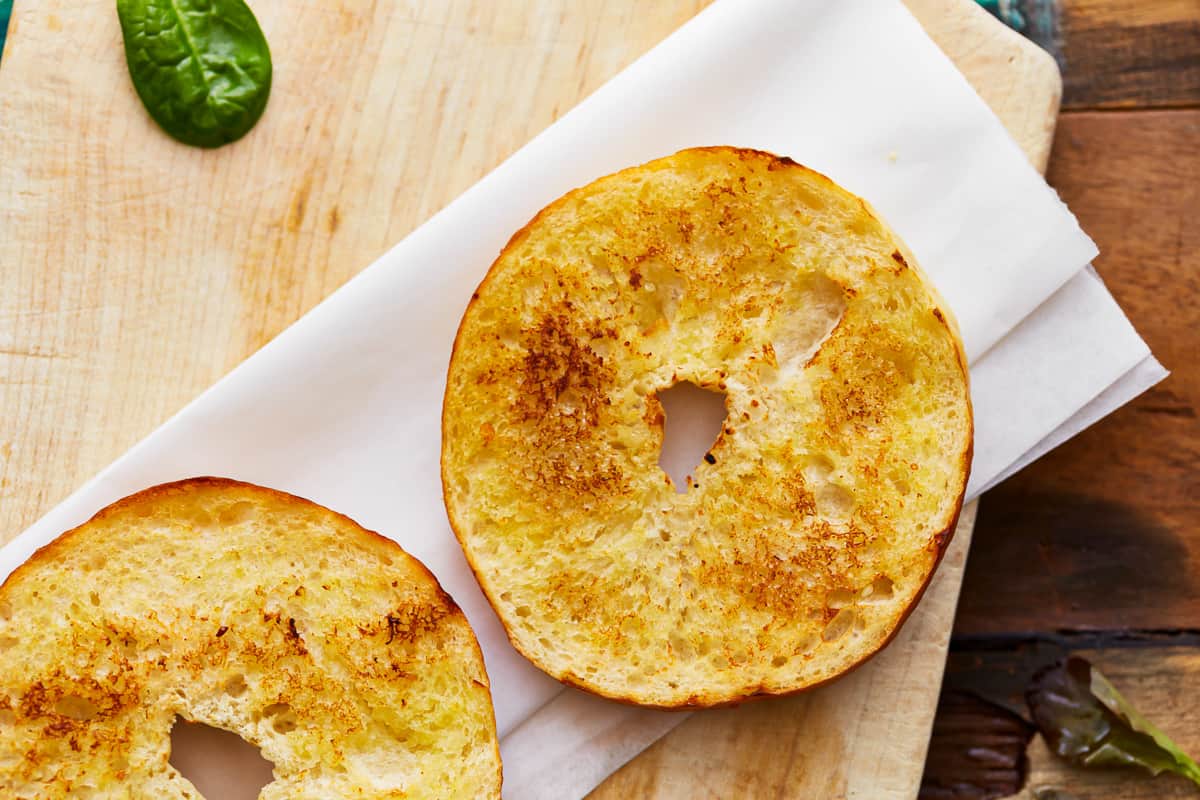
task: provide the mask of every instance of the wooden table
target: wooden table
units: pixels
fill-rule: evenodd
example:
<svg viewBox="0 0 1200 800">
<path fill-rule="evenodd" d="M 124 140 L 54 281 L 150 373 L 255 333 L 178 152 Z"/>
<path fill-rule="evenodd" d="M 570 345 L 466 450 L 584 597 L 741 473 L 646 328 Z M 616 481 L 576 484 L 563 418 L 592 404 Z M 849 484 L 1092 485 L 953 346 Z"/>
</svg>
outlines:
<svg viewBox="0 0 1200 800">
<path fill-rule="evenodd" d="M 1193 629 L 1200 605 L 1200 548 L 1196 405 L 1200 403 L 1196 304 L 1200 161 L 1200 0 L 1021 0 L 1030 32 L 1063 55 L 1066 95 L 1050 177 L 1104 250 L 1096 266 L 1174 376 L 1162 386 L 988 495 L 982 505 L 947 685 L 1016 707 L 1028 672 L 1067 650 L 1086 650 L 1134 700 L 1193 753 L 1199 753 L 1200 633 Z M 254 224 L 294 231 L 287 250 L 268 253 L 250 249 L 239 273 L 205 269 L 205 253 L 194 253 L 194 269 L 123 279 L 122 264 L 109 258 L 104 232 L 85 225 L 83 197 L 95 196 L 109 142 L 121 140 L 122 129 L 96 129 L 90 146 L 69 150 L 59 141 L 40 142 L 83 164 L 57 194 L 27 200 L 81 218 L 80 228 L 54 245 L 61 264 L 79 258 L 91 268 L 17 275 L 0 301 L 0 540 L 16 533 L 362 267 L 616 71 L 704 6 L 706 0 L 593 2 L 584 13 L 566 2 L 542 2 L 547 14 L 519 18 L 500 10 L 452 26 L 431 12 L 413 22 L 436 27 L 446 47 L 405 51 L 402 62 L 379 64 L 381 74 L 427 63 L 431 74 L 457 68 L 500 86 L 520 82 L 527 104 L 482 117 L 454 91 L 428 93 L 402 114 L 435 139 L 439 130 L 467 130 L 452 159 L 392 130 L 368 136 L 334 127 L 319 113 L 286 119 L 286 125 L 301 126 L 317 149 L 348 136 L 362 136 L 355 151 L 373 159 L 385 147 L 397 159 L 432 159 L 426 182 L 384 192 L 371 185 L 349 185 L 339 173 L 314 168 L 286 189 L 290 202 L 282 216 L 256 212 Z M 1082 799 L 1187 796 L 1187 785 L 1166 778 L 1147 784 L 1065 772 L 1034 750 L 1034 773 L 1076 789 Z M 927 797 L 984 797 L 983 793 L 938 794 L 938 787 L 958 777 L 982 785 L 1002 772 L 967 753 L 968 737 L 936 737 L 925 784 Z M 468 46 L 475 25 L 527 51 L 508 74 L 485 74 Z M 355 26 L 353 14 L 330 14 L 330 23 L 365 49 L 386 33 Z M 189 217 L 183 196 L 176 212 L 148 221 L 155 233 L 204 223 Z M 77 18 L 49 12 L 39 31 L 49 37 L 70 35 Z M 22 141 L 0 141 L 0 176 L 13 175 Z M 991 731 L 998 712 L 972 704 L 965 715 L 978 732 Z M 73 98 L 73 126 L 95 125 L 82 98 Z M 545 85 L 569 85 L 562 102 L 544 102 Z M 319 68 L 342 56 L 314 47 L 311 58 Z M 105 60 L 120 46 L 115 39 L 87 57 Z M 345 92 L 317 78 L 304 92 Z M 144 197 L 118 198 L 129 214 L 143 206 Z M 961 694 L 948 694 L 947 711 L 962 710 Z M 271 159 L 270 140 L 246 141 Z M 355 87 L 378 100 L 386 85 Z M 203 340 L 205 346 L 181 350 L 177 343 Z"/>
<path fill-rule="evenodd" d="M 1096 268 L 1172 376 L 1129 405 L 987 494 L 981 504 L 952 643 L 939 720 L 925 775 L 922 798 L 1000 798 L 1010 775 L 983 750 L 967 753 L 993 736 L 1003 717 L 994 710 L 965 705 L 964 690 L 1027 714 L 1021 695 L 1033 670 L 1069 652 L 1088 656 L 1136 704 L 1194 757 L 1200 757 L 1200 391 L 1200 70 L 1200 0 L 1022 0 L 1031 36 L 1057 55 L 1064 74 L 1064 100 L 1048 176 L 1101 248 Z M 1199 790 L 1178 777 L 1145 780 L 1137 773 L 1079 771 L 1059 764 L 1036 739 L 1030 749 L 1032 784 L 1057 785 L 1084 800 L 1196 797 Z"/>
</svg>

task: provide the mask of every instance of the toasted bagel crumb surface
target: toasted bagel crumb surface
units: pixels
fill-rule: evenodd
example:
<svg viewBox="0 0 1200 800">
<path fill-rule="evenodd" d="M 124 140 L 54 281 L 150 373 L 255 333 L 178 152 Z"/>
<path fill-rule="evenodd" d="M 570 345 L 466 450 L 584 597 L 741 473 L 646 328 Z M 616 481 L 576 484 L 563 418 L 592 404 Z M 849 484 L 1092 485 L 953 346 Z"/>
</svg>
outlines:
<svg viewBox="0 0 1200 800">
<path fill-rule="evenodd" d="M 442 479 L 449 519 L 477 576 L 517 648 L 551 676 L 613 699 L 660 707 L 709 706 L 800 690 L 832 679 L 868 658 L 890 640 L 923 591 L 953 530 L 969 473 L 972 422 L 964 355 L 952 318 L 904 245 L 861 200 L 796 162 L 749 149 L 692 149 L 597 180 L 546 207 L 502 251 L 464 313 L 451 361 L 443 413 Z M 658 466 L 664 415 L 655 393 L 681 381 L 726 392 L 727 426 L 694 474 L 694 485 L 679 495 Z"/>
</svg>

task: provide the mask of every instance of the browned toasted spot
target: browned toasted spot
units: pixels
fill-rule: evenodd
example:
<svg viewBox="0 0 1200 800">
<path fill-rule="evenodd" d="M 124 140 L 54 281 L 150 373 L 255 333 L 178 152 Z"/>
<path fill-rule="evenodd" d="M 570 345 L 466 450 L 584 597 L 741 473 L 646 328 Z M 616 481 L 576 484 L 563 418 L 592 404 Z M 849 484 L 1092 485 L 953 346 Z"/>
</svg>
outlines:
<svg viewBox="0 0 1200 800">
<path fill-rule="evenodd" d="M 862 431 L 868 426 L 882 424 L 885 401 L 884 395 L 875 387 L 861 384 L 851 379 L 831 379 L 823 383 L 819 390 L 819 396 L 827 423 L 835 429 L 848 425 Z"/>
<path fill-rule="evenodd" d="M 294 618 L 289 617 L 287 623 L 287 629 L 285 633 L 285 638 L 296 650 L 300 654 L 307 654 L 307 649 L 304 644 L 302 636 L 297 629 L 296 622 Z"/>
<path fill-rule="evenodd" d="M 391 644 L 395 641 L 407 642 L 436 630 L 440 622 L 452 613 L 451 609 L 443 605 L 425 604 L 413 604 L 400 607 L 386 616 L 384 626 L 387 632 L 386 644 Z"/>
<path fill-rule="evenodd" d="M 675 212 L 675 220 L 676 228 L 682 242 L 686 245 L 691 243 L 696 226 L 692 220 L 690 215 L 685 209 L 680 209 Z"/>
<path fill-rule="evenodd" d="M 523 390 L 517 397 L 515 410 L 521 422 L 531 421 L 569 431 L 576 437 L 588 434 L 598 423 L 600 410 L 607 400 L 607 394 L 615 375 L 611 366 L 573 332 L 567 316 L 559 314 L 546 317 L 534 328 L 525 332 L 526 352 L 518 379 Z"/>
<path fill-rule="evenodd" d="M 782 482 L 788 506 L 797 516 L 813 515 L 817 509 L 813 493 L 808 489 L 807 484 L 802 474 L 798 473 L 787 477 Z"/>
<path fill-rule="evenodd" d="M 599 621 L 604 631 L 604 635 L 611 636 L 615 634 L 611 620 L 607 622 L 595 619 L 596 613 L 605 610 L 600 598 L 603 594 L 598 575 L 574 569 L 562 569 L 548 577 L 547 586 L 548 590 L 547 599 L 568 618 L 576 622 L 588 622 L 594 624 Z"/>
<path fill-rule="evenodd" d="M 97 721 L 109 719 L 140 704 L 141 698 L 141 685 L 128 669 L 118 669 L 98 679 L 91 675 L 71 676 L 60 667 L 56 667 L 28 685 L 21 695 L 17 705 L 19 718 L 27 721 L 43 720 L 47 734 L 57 736 L 70 734 Z"/>
<path fill-rule="evenodd" d="M 598 497 L 625 492 L 627 481 L 613 456 L 591 442 L 602 424 L 602 416 L 611 402 L 609 396 L 616 373 L 591 346 L 590 341 L 613 338 L 601 325 L 586 331 L 576 331 L 564 314 L 553 314 L 525 332 L 526 352 L 517 369 L 517 380 L 523 391 L 514 398 L 514 413 L 521 422 L 531 424 L 534 448 L 524 467 L 524 476 L 541 487 Z"/>
<path fill-rule="evenodd" d="M 774 552 L 766 540 L 760 536 L 752 540 L 751 549 L 739 548 L 727 562 L 707 562 L 701 566 L 697 579 L 703 585 L 716 582 L 733 590 L 751 608 L 772 613 L 781 620 L 799 615 L 818 603 L 819 599 L 809 587 L 815 584 L 815 570 L 823 573 L 836 557 L 831 547 L 823 545 L 784 557 Z"/>
<path fill-rule="evenodd" d="M 48 700 L 48 695 L 45 685 L 40 681 L 36 681 L 22 694 L 18 706 L 21 716 L 27 718 L 36 718 L 45 716 L 51 704 Z"/>
<path fill-rule="evenodd" d="M 556 452 L 533 460 L 532 466 L 535 482 L 546 489 L 586 495 L 599 499 L 623 495 L 627 490 L 627 483 L 621 470 L 612 461 L 600 462 L 575 448 L 568 447 L 565 452 Z M 565 498 L 554 497 L 553 502 L 557 503 Z"/>
</svg>

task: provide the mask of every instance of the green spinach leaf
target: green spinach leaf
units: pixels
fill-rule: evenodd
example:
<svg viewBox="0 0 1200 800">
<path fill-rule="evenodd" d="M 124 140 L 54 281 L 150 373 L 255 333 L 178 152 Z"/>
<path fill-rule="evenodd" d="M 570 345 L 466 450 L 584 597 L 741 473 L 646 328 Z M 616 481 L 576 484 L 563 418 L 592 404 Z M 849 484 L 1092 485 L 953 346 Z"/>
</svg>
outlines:
<svg viewBox="0 0 1200 800">
<path fill-rule="evenodd" d="M 1106 678 L 1085 659 L 1073 657 L 1038 672 L 1025 696 L 1035 722 L 1053 751 L 1067 760 L 1083 766 L 1135 766 L 1143 768 L 1156 775 L 1164 771 L 1177 773 L 1200 785 L 1200 766 L 1180 750 L 1169 737 L 1137 712 L 1119 693 Z"/>
<path fill-rule="evenodd" d="M 116 0 L 123 34 L 126 58 L 133 83 L 148 112 L 167 133 L 184 143 L 202 147 L 217 147 L 239 139 L 253 127 L 266 107 L 271 85 L 272 67 L 269 47 L 255 17 L 243 0 Z"/>
</svg>

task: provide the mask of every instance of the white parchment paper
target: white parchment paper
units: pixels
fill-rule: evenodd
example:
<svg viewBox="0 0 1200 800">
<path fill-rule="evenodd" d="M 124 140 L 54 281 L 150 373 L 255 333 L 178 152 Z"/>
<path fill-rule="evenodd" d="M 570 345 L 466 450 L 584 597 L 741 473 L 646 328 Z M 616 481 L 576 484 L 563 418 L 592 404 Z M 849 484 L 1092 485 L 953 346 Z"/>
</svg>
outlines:
<svg viewBox="0 0 1200 800">
<path fill-rule="evenodd" d="M 508 237 L 548 201 L 603 174 L 690 146 L 721 143 L 768 149 L 818 169 L 869 200 L 906 240 L 959 319 L 972 365 L 979 442 L 972 492 L 986 485 L 1023 458 L 1096 419 L 1162 373 L 1099 281 L 1082 271 L 1097 250 L 959 73 L 896 0 L 720 0 L 609 83 L 0 551 L 0 575 L 5 575 L 37 548 L 106 504 L 150 484 L 201 474 L 233 476 L 309 497 L 395 539 L 428 565 L 467 613 L 480 640 L 491 678 L 510 798 L 577 798 L 683 717 L 622 707 L 563 689 L 515 654 L 472 578 L 445 520 L 438 472 L 440 403 L 453 335 L 467 299 Z M 1149 365 L 1128 382 L 1136 364 Z M 1102 396 L 1124 378 L 1124 389 Z"/>
</svg>

